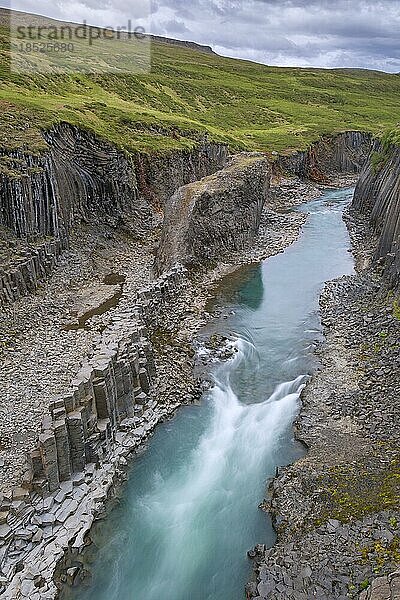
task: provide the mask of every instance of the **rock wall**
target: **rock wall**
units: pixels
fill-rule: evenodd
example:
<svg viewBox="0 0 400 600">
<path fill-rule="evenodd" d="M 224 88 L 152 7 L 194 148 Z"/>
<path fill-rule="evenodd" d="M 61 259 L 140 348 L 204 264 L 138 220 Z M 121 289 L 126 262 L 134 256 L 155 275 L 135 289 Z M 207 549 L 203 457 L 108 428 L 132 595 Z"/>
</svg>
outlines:
<svg viewBox="0 0 400 600">
<path fill-rule="evenodd" d="M 340 174 L 355 174 L 359 173 L 367 158 L 371 147 L 371 135 L 357 131 L 349 131 L 330 136 L 324 136 L 307 150 L 280 157 L 276 162 L 276 169 L 301 177 L 324 183 L 328 182 L 330 176 Z"/>
<path fill-rule="evenodd" d="M 43 134 L 49 148 L 48 152 L 34 156 L 20 150 L 0 155 L 0 224 L 18 238 L 26 240 L 26 249 L 21 257 L 16 257 L 6 268 L 3 263 L 0 272 L 0 304 L 15 300 L 36 288 L 38 284 L 51 270 L 60 254 L 67 248 L 70 230 L 81 222 L 106 223 L 113 227 L 126 226 L 134 235 L 141 236 L 155 225 L 155 210 L 162 209 L 165 201 L 179 186 L 214 172 L 225 164 L 227 156 L 227 146 L 209 143 L 205 139 L 192 151 L 174 152 L 165 156 L 154 155 L 129 157 L 109 143 L 64 122 Z"/>
<path fill-rule="evenodd" d="M 370 216 L 371 227 L 378 237 L 378 244 L 375 256 L 376 260 L 380 260 L 384 264 L 387 277 L 391 285 L 396 286 L 400 285 L 400 148 L 392 146 L 385 149 L 379 141 L 375 141 L 374 145 L 356 187 L 353 203 L 354 209 Z"/>
<path fill-rule="evenodd" d="M 167 201 L 162 236 L 156 260 L 156 267 L 159 273 L 177 263 L 192 267 L 206 265 L 227 252 L 240 249 L 255 236 L 258 230 L 261 213 L 268 191 L 271 172 L 269 162 L 264 155 L 256 153 L 247 153 L 234 156 L 224 169 L 197 182 L 182 187 Z"/>
<path fill-rule="evenodd" d="M 139 236 L 146 233 L 159 219 L 174 192 L 180 187 L 216 172 L 226 165 L 228 154 L 227 145 L 210 143 L 206 137 L 192 150 L 149 155 L 139 154 L 130 158 L 107 142 L 68 124 L 63 123 L 44 133 L 49 150 L 41 155 L 32 155 L 20 150 L 0 155 L 0 225 L 27 242 L 25 251 L 6 266 L 2 263 L 0 270 L 0 305 L 13 301 L 34 290 L 52 270 L 60 254 L 68 248 L 69 230 L 81 222 L 105 222 L 114 227 L 123 225 Z M 336 136 L 324 137 L 307 151 L 280 157 L 275 164 L 275 169 L 326 183 L 329 174 L 340 172 L 357 173 L 366 158 L 371 136 L 358 132 L 347 132 Z M 231 248 L 240 247 L 243 232 L 238 231 L 237 239 L 231 239 Z M 160 268 L 165 260 L 159 258 Z M 204 259 L 210 259 L 208 250 Z"/>
<path fill-rule="evenodd" d="M 109 454 L 119 427 L 124 420 L 142 417 L 144 408 L 150 401 L 148 396 L 155 369 L 151 348 L 146 340 L 142 329 L 134 328 L 119 339 L 108 338 L 96 349 L 94 357 L 81 369 L 67 394 L 53 402 L 50 407 L 50 415 L 43 419 L 38 449 L 31 453 L 31 460 L 34 489 L 42 494 L 54 491 L 59 488 L 60 482 L 69 480 L 74 473 L 82 472 L 89 463 L 101 463 Z"/>
<path fill-rule="evenodd" d="M 7 169 L 3 169 L 1 176 L 0 215 L 0 224 L 10 228 L 18 237 L 35 238 L 42 236 L 51 236 L 58 239 L 67 239 L 70 228 L 81 220 L 87 221 L 93 218 L 117 223 L 128 216 L 139 217 L 145 224 L 151 217 L 151 210 L 145 201 L 139 197 L 135 174 L 130 161 L 118 150 L 111 145 L 75 127 L 63 123 L 44 133 L 50 151 L 36 157 L 18 150 L 7 155 Z"/>
<path fill-rule="evenodd" d="M 0 306 L 10 303 L 34 291 L 37 287 L 39 282 L 44 280 L 51 272 L 57 263 L 57 259 L 68 246 L 68 242 L 66 238 L 54 239 L 37 244 L 29 245 L 21 257 L 16 257 L 12 264 L 9 268 L 0 266 Z"/>
<path fill-rule="evenodd" d="M 168 200 L 179 187 L 198 180 L 219 170 L 226 164 L 228 157 L 228 149 L 227 145 L 209 143 L 206 138 L 199 143 L 198 147 L 192 150 L 173 151 L 167 154 L 160 154 L 152 155 L 138 154 L 135 158 L 135 168 L 140 192 L 154 207 L 163 211 Z"/>
</svg>

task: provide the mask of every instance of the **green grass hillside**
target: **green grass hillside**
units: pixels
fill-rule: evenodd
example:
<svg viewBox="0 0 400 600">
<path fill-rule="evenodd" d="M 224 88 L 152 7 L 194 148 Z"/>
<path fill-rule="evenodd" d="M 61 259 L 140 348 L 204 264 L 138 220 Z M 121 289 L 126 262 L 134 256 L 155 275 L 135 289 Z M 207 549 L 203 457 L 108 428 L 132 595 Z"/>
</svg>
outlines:
<svg viewBox="0 0 400 600">
<path fill-rule="evenodd" d="M 115 74 L 97 75 L 19 75 L 11 73 L 9 67 L 9 33 L 4 12 L 0 21 L 0 107 L 1 111 L 0 143 L 3 148 L 23 146 L 39 150 L 44 145 L 39 131 L 62 120 L 87 128 L 117 144 L 128 152 L 190 147 L 201 133 L 208 132 L 211 139 L 228 142 L 233 148 L 255 150 L 282 150 L 288 148 L 303 148 L 322 134 L 351 129 L 370 131 L 376 134 L 394 127 L 400 120 L 400 77 L 373 71 L 353 70 L 329 70 L 269 67 L 159 42 L 152 44 L 152 68 L 150 74 L 140 75 Z"/>
<path fill-rule="evenodd" d="M 400 123 L 397 123 L 395 127 L 386 132 L 382 137 L 383 143 L 386 147 L 391 144 L 393 144 L 397 146 L 400 146 Z"/>
</svg>

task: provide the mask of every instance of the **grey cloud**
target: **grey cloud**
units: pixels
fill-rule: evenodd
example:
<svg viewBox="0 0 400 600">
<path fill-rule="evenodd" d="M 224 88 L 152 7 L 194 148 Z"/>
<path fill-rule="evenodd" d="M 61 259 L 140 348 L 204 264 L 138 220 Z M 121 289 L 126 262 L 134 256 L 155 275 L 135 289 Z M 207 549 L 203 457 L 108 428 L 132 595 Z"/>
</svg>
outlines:
<svg viewBox="0 0 400 600">
<path fill-rule="evenodd" d="M 163 27 L 164 34 L 172 37 L 174 35 L 191 33 L 189 29 L 186 26 L 184 22 L 175 19 L 171 19 L 166 22 L 161 24 L 162 29 Z"/>
<path fill-rule="evenodd" d="M 200 28 L 195 21 L 189 24 L 196 37 L 196 41 L 213 44 L 219 52 L 232 56 L 248 58 L 271 64 L 282 64 L 326 66 L 348 66 L 378 68 L 393 71 L 400 71 L 400 56 L 398 34 L 400 30 L 400 4 L 396 1 L 369 2 L 365 0 L 346 1 L 300 0 L 277 2 L 270 0 L 248 0 L 235 5 L 229 16 L 229 26 L 217 20 L 203 19 Z M 163 7 L 178 8 L 177 0 L 164 0 Z M 191 7 L 193 12 L 203 4 L 202 0 L 193 0 Z"/>
<path fill-rule="evenodd" d="M 227 56 L 240 57 L 270 64 L 331 67 L 346 66 L 363 67 L 400 72 L 400 2 L 396 0 L 260 0 L 176 0 L 148 0 L 152 9 L 152 20 L 151 29 L 154 33 L 191 40 L 213 46 L 215 50 Z M 120 24 L 122 19 L 130 19 L 139 0 L 42 0 L 40 12 L 59 18 L 70 19 L 84 19 L 96 25 Z M 13 8 L 38 12 L 35 0 L 13 0 Z"/>
</svg>

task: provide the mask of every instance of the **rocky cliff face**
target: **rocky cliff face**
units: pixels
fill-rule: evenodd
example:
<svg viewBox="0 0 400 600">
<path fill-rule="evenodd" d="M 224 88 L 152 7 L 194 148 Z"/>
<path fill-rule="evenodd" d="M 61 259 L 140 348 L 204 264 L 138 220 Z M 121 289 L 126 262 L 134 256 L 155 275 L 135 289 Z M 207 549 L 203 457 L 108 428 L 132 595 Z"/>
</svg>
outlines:
<svg viewBox="0 0 400 600">
<path fill-rule="evenodd" d="M 270 165 L 265 156 L 257 153 L 236 155 L 224 169 L 195 183 L 181 187 L 166 203 L 164 225 L 156 262 L 157 271 L 161 272 L 178 263 L 193 267 L 207 264 L 227 252 L 239 249 L 255 235 L 258 229 L 261 213 L 269 187 L 270 173 Z"/>
<path fill-rule="evenodd" d="M 178 188 L 189 183 L 194 182 L 215 172 L 225 166 L 228 156 L 228 149 L 226 145 L 209 143 L 205 140 L 192 150 L 180 151 L 174 151 L 164 155 L 147 155 L 139 154 L 135 159 L 135 168 L 140 194 L 155 208 L 163 211 L 166 203 Z"/>
<path fill-rule="evenodd" d="M 320 182 L 328 182 L 331 175 L 342 174 L 354 174 L 359 173 L 367 158 L 371 147 L 371 134 L 355 131 L 350 131 L 331 136 L 324 136 L 307 150 L 278 158 L 276 166 L 290 174 Z"/>
<path fill-rule="evenodd" d="M 68 124 L 63 123 L 43 134 L 50 150 L 37 157 L 20 150 L 0 155 L 0 225 L 17 239 L 25 239 L 26 245 L 20 253 L 14 253 L 15 241 L 7 242 L 6 257 L 0 256 L 0 304 L 14 300 L 36 288 L 40 280 L 50 272 L 60 253 L 67 248 L 70 230 L 81 222 L 106 223 L 113 227 L 124 226 L 134 235 L 140 236 L 154 226 L 156 209 L 162 212 L 165 201 L 179 186 L 214 172 L 226 163 L 227 146 L 203 142 L 193 151 L 175 152 L 165 156 L 138 156 L 131 158 L 107 142 Z"/>
<path fill-rule="evenodd" d="M 33 156 L 20 151 L 14 152 L 7 156 L 7 169 L 3 169 L 1 177 L 1 212 L 0 223 L 13 231 L 19 237 L 53 236 L 58 239 L 67 237 L 69 229 L 81 220 L 88 220 L 92 217 L 98 219 L 107 219 L 115 223 L 128 215 L 135 219 L 140 215 L 142 223 L 146 223 L 151 217 L 151 211 L 148 205 L 139 195 L 133 166 L 125 156 L 111 145 L 67 124 L 62 124 L 45 133 L 45 138 L 49 146 L 49 152 L 39 156 Z"/>
<path fill-rule="evenodd" d="M 386 274 L 390 283 L 394 286 L 400 285 L 400 148 L 393 146 L 384 148 L 380 142 L 376 141 L 359 179 L 355 192 L 353 203 L 355 209 L 370 216 L 370 223 L 378 238 L 378 244 L 375 256 L 376 260 L 380 260 L 384 263 Z"/>
</svg>

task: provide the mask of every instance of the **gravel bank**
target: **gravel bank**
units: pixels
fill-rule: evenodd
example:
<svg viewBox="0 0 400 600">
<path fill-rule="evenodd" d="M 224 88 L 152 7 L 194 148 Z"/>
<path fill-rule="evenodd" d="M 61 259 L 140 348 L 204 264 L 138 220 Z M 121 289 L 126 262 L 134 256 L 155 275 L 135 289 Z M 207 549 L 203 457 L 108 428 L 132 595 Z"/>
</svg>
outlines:
<svg viewBox="0 0 400 600">
<path fill-rule="evenodd" d="M 105 286 L 102 281 L 108 273 L 117 273 L 126 275 L 126 286 L 137 289 L 149 281 L 152 261 L 151 250 L 152 240 L 143 245 L 123 234 L 118 234 L 107 228 L 97 229 L 84 228 L 72 238 L 70 250 L 61 258 L 58 268 L 42 289 L 6 308 L 0 315 L 0 377 L 2 384 L 2 399 L 0 411 L 0 491 L 7 492 L 23 478 L 26 453 L 33 448 L 39 431 L 42 416 L 46 412 L 50 400 L 65 390 L 79 369 L 84 357 L 91 354 L 93 343 L 101 328 L 114 311 L 110 312 L 102 318 L 95 317 L 84 330 L 69 331 L 65 328 L 80 297 L 84 297 L 87 286 L 92 286 L 91 298 L 97 288 L 100 304 Z"/>
<path fill-rule="evenodd" d="M 301 412 L 295 424 L 295 435 L 310 449 L 305 457 L 293 465 L 281 469 L 270 486 L 265 508 L 273 517 L 278 537 L 276 545 L 270 549 L 259 546 L 256 550 L 256 580 L 247 586 L 248 597 L 259 599 L 291 599 L 302 600 L 359 597 L 375 599 L 400 597 L 399 578 L 385 578 L 396 569 L 400 561 L 400 444 L 398 391 L 400 387 L 400 312 L 393 293 L 388 292 L 380 274 L 369 267 L 375 241 L 370 236 L 365 222 L 355 214 L 347 213 L 346 218 L 352 240 L 358 272 L 355 277 L 345 277 L 327 284 L 320 298 L 321 315 L 326 338 L 318 352 L 321 366 L 303 394 Z M 379 586 L 393 595 L 378 595 Z M 384 577 L 371 588 L 371 582 L 379 576 Z"/>
</svg>

